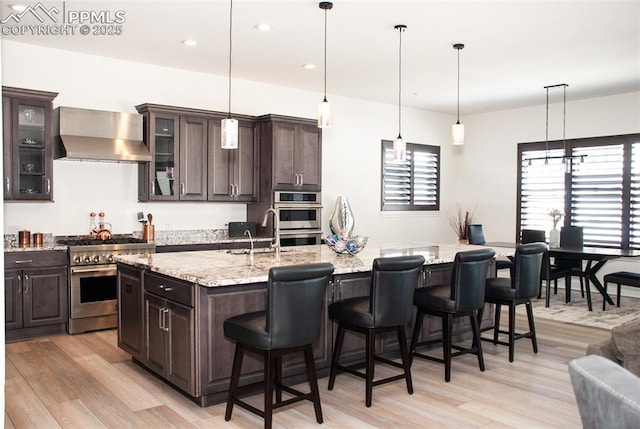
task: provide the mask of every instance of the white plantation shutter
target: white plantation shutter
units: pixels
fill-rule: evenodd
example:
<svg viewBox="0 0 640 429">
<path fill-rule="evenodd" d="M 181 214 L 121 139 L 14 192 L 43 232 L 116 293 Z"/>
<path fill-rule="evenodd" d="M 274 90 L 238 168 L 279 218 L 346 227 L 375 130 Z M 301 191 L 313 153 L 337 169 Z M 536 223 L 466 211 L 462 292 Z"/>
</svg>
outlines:
<svg viewBox="0 0 640 429">
<path fill-rule="evenodd" d="M 551 159 L 546 163 L 542 159 L 546 153 L 548 157 L 562 156 L 562 149 L 548 150 L 534 150 L 523 153 L 521 161 L 522 173 L 520 207 L 522 229 L 536 229 L 548 231 L 553 227 L 551 218 L 548 214 L 550 210 L 557 209 L 564 214 L 564 201 L 565 197 L 564 180 L 564 170 L 559 159 Z M 558 228 L 562 225 L 563 219 L 561 219 Z"/>
<path fill-rule="evenodd" d="M 623 205 L 622 201 L 623 183 L 623 144 L 574 148 L 573 155 L 586 155 L 584 162 L 574 164 L 572 176 L 571 224 L 584 227 L 584 245 L 592 246 L 620 247 L 622 238 L 622 221 Z"/>
<path fill-rule="evenodd" d="M 640 248 L 640 142 L 637 142 L 632 145 L 631 168 L 630 193 L 630 238 L 629 240 L 631 248 Z"/>
<path fill-rule="evenodd" d="M 406 161 L 400 162 L 393 162 L 392 141 L 382 141 L 382 211 L 399 210 L 439 210 L 439 183 L 440 169 L 439 165 L 440 147 L 407 143 Z"/>
</svg>

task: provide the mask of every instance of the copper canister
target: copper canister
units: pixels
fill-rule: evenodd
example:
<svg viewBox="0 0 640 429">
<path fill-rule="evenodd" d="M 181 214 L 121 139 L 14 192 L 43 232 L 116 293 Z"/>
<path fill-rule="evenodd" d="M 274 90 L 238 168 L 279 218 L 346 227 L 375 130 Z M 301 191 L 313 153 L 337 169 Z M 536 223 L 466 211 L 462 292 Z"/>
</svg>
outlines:
<svg viewBox="0 0 640 429">
<path fill-rule="evenodd" d="M 142 235 L 142 239 L 150 243 L 154 242 L 154 227 L 155 225 L 145 223 L 144 225 L 143 223 Z"/>
<path fill-rule="evenodd" d="M 31 236 L 30 231 L 26 230 L 23 230 L 18 232 L 19 238 L 19 246 L 22 247 L 30 247 L 31 243 Z"/>
<path fill-rule="evenodd" d="M 33 246 L 36 247 L 42 247 L 43 245 L 43 233 L 39 233 L 39 232 L 33 234 Z"/>
</svg>

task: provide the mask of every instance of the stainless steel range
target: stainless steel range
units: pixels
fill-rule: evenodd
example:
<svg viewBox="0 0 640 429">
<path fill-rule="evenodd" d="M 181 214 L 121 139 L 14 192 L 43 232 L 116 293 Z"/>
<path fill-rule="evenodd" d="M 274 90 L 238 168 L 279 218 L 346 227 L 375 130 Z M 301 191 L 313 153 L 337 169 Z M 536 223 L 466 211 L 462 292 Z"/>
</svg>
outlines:
<svg viewBox="0 0 640 429">
<path fill-rule="evenodd" d="M 115 328 L 117 324 L 117 266 L 114 260 L 115 255 L 146 253 L 155 253 L 155 245 L 130 236 L 120 236 L 116 235 L 107 240 L 98 240 L 88 236 L 58 237 L 57 242 L 62 245 L 67 245 L 69 249 L 70 265 L 69 321 L 68 326 L 68 334 L 76 334 L 100 329 Z"/>
</svg>

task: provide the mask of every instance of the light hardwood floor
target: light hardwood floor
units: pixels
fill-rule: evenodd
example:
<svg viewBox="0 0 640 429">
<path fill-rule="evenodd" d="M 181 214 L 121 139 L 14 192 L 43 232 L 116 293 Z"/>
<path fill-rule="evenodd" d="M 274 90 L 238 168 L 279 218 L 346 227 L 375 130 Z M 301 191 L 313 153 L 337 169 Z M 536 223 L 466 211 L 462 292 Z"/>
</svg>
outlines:
<svg viewBox="0 0 640 429">
<path fill-rule="evenodd" d="M 274 428 L 564 428 L 580 428 L 581 424 L 567 369 L 568 360 L 584 355 L 586 344 L 609 337 L 609 331 L 536 319 L 540 353 L 533 354 L 529 340 L 517 341 L 515 362 L 508 363 L 507 348 L 484 342 L 486 372 L 479 372 L 475 356 L 468 355 L 454 358 L 451 383 L 445 383 L 442 365 L 420 359 L 414 361 L 412 371 L 415 393 L 408 396 L 403 381 L 374 387 L 373 406 L 367 409 L 364 404 L 364 381 L 346 374 L 338 375 L 334 391 L 327 391 L 327 378 L 319 379 L 324 421 L 322 427 L 316 424 L 311 402 L 300 403 L 274 413 Z M 110 330 L 79 335 L 55 335 L 6 345 L 5 428 L 238 428 L 260 428 L 264 423 L 257 417 L 235 406 L 231 422 L 224 422 L 224 404 L 201 408 L 130 361 L 130 357 L 116 346 L 116 330 Z M 378 364 L 375 370 L 381 375 L 388 374 L 384 366 Z M 520 317 L 517 327 L 525 326 L 526 321 Z M 254 399 L 258 405 L 260 398 L 258 394 Z"/>
</svg>

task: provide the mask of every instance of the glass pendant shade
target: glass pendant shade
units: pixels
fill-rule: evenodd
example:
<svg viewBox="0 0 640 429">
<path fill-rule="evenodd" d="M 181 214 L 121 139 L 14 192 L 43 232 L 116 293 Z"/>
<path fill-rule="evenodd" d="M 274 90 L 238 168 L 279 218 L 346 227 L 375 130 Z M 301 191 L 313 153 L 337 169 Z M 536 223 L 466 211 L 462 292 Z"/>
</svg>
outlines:
<svg viewBox="0 0 640 429">
<path fill-rule="evenodd" d="M 400 135 L 394 140 L 393 145 L 393 149 L 394 161 L 398 162 L 402 162 L 406 161 L 406 145 L 404 141 Z"/>
<path fill-rule="evenodd" d="M 318 113 L 318 122 L 317 124 L 319 128 L 328 128 L 332 127 L 333 123 L 333 119 L 332 108 L 331 104 L 325 98 L 319 106 Z"/>
<path fill-rule="evenodd" d="M 455 145 L 463 145 L 464 143 L 464 124 L 460 124 L 459 120 L 457 123 L 452 126 L 452 144 Z"/>
<path fill-rule="evenodd" d="M 238 149 L 238 120 L 231 118 L 226 118 L 221 120 L 221 147 L 224 149 Z"/>
</svg>

